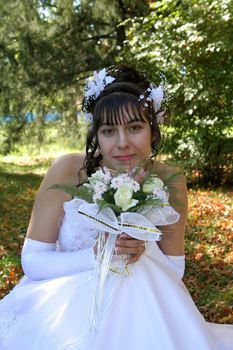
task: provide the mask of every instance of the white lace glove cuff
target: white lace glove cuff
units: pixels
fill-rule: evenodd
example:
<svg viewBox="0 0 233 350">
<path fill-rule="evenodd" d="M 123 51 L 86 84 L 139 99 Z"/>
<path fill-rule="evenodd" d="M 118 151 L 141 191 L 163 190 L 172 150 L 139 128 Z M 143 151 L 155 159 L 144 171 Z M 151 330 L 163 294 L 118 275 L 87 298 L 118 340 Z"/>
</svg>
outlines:
<svg viewBox="0 0 233 350">
<path fill-rule="evenodd" d="M 185 255 L 179 256 L 175 256 L 165 255 L 167 258 L 169 264 L 174 270 L 177 274 L 180 279 L 182 279 L 184 275 L 185 267 Z"/>
<path fill-rule="evenodd" d="M 83 249 L 78 251 L 72 252 L 61 252 L 55 250 L 57 244 L 53 243 L 47 243 L 26 238 L 23 247 L 21 257 L 21 262 L 23 270 L 26 276 L 31 280 L 42 280 L 54 278 L 69 275 L 88 270 L 95 268 L 95 256 L 93 248 Z"/>
</svg>

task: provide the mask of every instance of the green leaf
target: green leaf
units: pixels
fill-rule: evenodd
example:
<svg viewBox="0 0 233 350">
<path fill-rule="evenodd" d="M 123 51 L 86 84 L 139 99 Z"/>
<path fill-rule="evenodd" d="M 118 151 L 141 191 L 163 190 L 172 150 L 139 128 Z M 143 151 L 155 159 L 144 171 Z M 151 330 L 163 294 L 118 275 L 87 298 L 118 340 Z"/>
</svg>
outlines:
<svg viewBox="0 0 233 350">
<path fill-rule="evenodd" d="M 114 212 L 117 216 L 118 215 L 122 212 L 122 209 L 118 206 L 105 201 L 106 200 L 97 200 L 97 204 L 98 204 L 100 210 L 99 211 L 103 210 L 105 208 L 111 208 Z"/>
<path fill-rule="evenodd" d="M 130 208 L 126 211 L 134 212 L 138 211 L 152 207 L 156 207 L 159 206 L 159 207 L 163 206 L 163 202 L 159 199 L 154 199 L 150 198 L 152 199 L 148 199 L 145 203 L 136 205 L 136 206 Z"/>
<path fill-rule="evenodd" d="M 77 196 L 82 199 L 83 199 L 89 203 L 93 203 L 92 194 L 91 190 L 88 188 L 82 185 L 77 187 L 72 185 L 66 184 L 55 184 L 51 186 L 46 190 L 59 190 L 64 192 L 72 196 Z"/>
</svg>

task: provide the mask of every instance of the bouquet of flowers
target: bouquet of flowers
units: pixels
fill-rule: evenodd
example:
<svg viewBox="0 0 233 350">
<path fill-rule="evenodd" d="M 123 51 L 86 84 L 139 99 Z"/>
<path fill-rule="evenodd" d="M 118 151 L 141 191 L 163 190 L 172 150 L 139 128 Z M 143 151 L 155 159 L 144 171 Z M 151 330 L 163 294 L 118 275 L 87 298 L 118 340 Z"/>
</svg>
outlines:
<svg viewBox="0 0 233 350">
<path fill-rule="evenodd" d="M 156 174 L 145 171 L 142 167 L 137 167 L 127 173 L 119 173 L 118 175 L 112 176 L 108 168 L 104 167 L 103 169 L 97 171 L 88 178 L 88 182 L 83 184 L 87 191 L 81 194 L 82 198 L 87 200 L 91 198 L 98 205 L 100 210 L 108 207 L 112 209 L 117 216 L 122 212 L 139 212 L 146 207 L 163 206 L 168 205 L 168 190 L 161 179 Z"/>
</svg>

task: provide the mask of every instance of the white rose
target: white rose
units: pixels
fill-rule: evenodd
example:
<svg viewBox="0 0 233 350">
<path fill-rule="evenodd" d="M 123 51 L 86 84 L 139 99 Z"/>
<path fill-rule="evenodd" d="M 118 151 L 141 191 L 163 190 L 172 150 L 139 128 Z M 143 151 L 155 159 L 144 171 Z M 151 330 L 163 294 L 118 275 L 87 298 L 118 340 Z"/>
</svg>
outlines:
<svg viewBox="0 0 233 350">
<path fill-rule="evenodd" d="M 159 190 L 163 189 L 164 185 L 163 181 L 157 177 L 152 177 L 145 182 L 142 187 L 142 191 L 145 193 L 151 193 L 155 190 Z"/>
<path fill-rule="evenodd" d="M 115 204 L 120 207 L 124 211 L 134 206 L 138 203 L 138 200 L 132 198 L 133 196 L 133 190 L 132 185 L 129 184 L 129 183 L 125 183 L 121 185 L 115 193 L 114 196 Z"/>
</svg>

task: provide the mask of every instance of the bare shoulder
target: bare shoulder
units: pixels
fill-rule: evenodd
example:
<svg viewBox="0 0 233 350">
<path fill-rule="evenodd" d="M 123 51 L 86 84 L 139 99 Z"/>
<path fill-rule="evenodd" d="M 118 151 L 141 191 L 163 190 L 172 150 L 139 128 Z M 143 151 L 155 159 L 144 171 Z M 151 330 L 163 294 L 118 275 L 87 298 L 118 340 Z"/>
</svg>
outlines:
<svg viewBox="0 0 233 350">
<path fill-rule="evenodd" d="M 158 161 L 154 161 L 154 169 L 165 178 L 171 175 L 172 174 L 177 174 L 177 178 L 181 181 L 181 180 L 185 180 L 185 178 L 182 174 L 182 170 L 179 167 L 171 166 L 165 163 Z"/>
<path fill-rule="evenodd" d="M 71 153 L 59 157 L 54 160 L 51 165 L 41 184 L 40 191 L 47 190 L 48 187 L 54 184 L 61 184 L 68 183 L 73 185 L 78 184 L 78 175 L 79 171 L 83 166 L 85 155 L 84 153 Z"/>
<path fill-rule="evenodd" d="M 178 167 L 171 166 L 161 162 L 157 161 L 154 162 L 154 167 L 156 171 L 163 181 L 165 181 L 172 177 L 172 181 L 175 188 L 178 189 L 183 190 L 181 189 L 186 190 L 186 179 L 184 175 L 183 176 L 183 171 Z"/>
<path fill-rule="evenodd" d="M 83 162 L 86 155 L 78 153 L 73 153 L 62 156 L 54 160 L 43 180 L 37 193 L 33 208 L 32 213 L 27 232 L 27 237 L 32 239 L 50 243 L 56 241 L 58 234 L 60 221 L 64 214 L 63 206 L 64 202 L 70 200 L 72 197 L 63 191 L 50 189 L 51 186 L 55 184 L 69 184 L 74 185 L 78 184 L 78 172 L 83 166 Z"/>
<path fill-rule="evenodd" d="M 61 177 L 66 176 L 64 177 L 71 175 L 71 176 L 77 174 L 79 171 L 83 166 L 85 155 L 84 153 L 69 153 L 71 154 L 66 154 L 55 159 L 52 164 L 50 168 L 50 171 L 56 173 L 58 172 L 58 175 L 63 176 Z"/>
<path fill-rule="evenodd" d="M 185 216 L 187 215 L 188 202 L 187 193 L 186 179 L 181 169 L 177 167 L 170 166 L 166 164 L 161 162 L 155 161 L 154 163 L 155 169 L 158 174 L 164 182 L 168 181 L 168 185 L 170 182 L 170 202 L 172 206 L 176 208 L 177 211 Z M 171 179 L 171 181 L 168 180 Z"/>
</svg>

